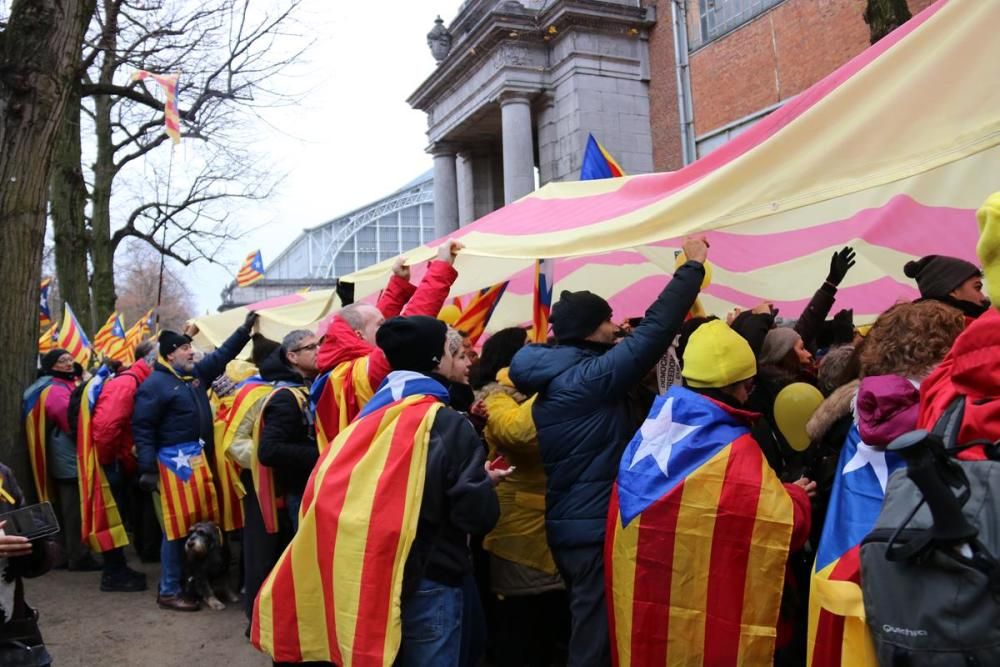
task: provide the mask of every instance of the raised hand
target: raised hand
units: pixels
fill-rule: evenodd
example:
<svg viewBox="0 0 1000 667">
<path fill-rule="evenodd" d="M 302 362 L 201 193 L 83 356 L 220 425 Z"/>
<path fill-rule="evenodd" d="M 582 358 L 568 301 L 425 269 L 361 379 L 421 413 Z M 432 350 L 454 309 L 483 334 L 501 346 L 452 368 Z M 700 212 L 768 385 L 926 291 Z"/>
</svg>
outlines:
<svg viewBox="0 0 1000 667">
<path fill-rule="evenodd" d="M 703 235 L 686 239 L 682 247 L 685 257 L 690 261 L 695 261 L 704 264 L 707 259 L 709 244 Z"/>
<path fill-rule="evenodd" d="M 396 276 L 404 280 L 409 281 L 411 276 L 410 267 L 407 265 L 405 257 L 398 257 L 393 264 L 392 269 L 392 273 Z"/>
<path fill-rule="evenodd" d="M 438 248 L 437 255 L 438 260 L 446 262 L 453 266 L 455 258 L 460 250 L 464 249 L 465 245 L 456 240 L 452 239 L 447 241 Z"/>
<path fill-rule="evenodd" d="M 852 247 L 845 246 L 843 249 L 837 252 L 831 257 L 830 270 L 826 280 L 833 286 L 839 286 L 851 267 L 855 266 L 855 253 Z"/>
</svg>

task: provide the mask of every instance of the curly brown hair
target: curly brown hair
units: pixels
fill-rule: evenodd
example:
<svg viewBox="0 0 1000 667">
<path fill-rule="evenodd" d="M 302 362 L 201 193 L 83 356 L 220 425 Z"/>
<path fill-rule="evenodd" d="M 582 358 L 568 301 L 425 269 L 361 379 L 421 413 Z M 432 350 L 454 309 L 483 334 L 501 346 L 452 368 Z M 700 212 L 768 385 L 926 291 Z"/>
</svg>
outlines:
<svg viewBox="0 0 1000 667">
<path fill-rule="evenodd" d="M 865 338 L 860 353 L 861 377 L 893 374 L 919 379 L 927 375 L 947 354 L 957 336 L 965 329 L 965 317 L 959 310 L 936 301 L 920 301 L 922 302 L 897 304 L 880 315 Z"/>
</svg>

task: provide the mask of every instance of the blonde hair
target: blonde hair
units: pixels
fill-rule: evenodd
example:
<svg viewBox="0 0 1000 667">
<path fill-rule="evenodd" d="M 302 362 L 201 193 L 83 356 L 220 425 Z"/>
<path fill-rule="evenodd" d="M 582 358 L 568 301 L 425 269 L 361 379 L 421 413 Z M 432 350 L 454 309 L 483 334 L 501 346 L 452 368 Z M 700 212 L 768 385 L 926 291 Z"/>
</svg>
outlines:
<svg viewBox="0 0 1000 667">
<path fill-rule="evenodd" d="M 927 375 L 947 354 L 956 338 L 965 328 L 965 316 L 957 309 L 936 301 L 922 301 L 914 303 L 897 304 L 880 315 L 865 338 L 860 354 L 861 377 L 892 374 L 918 379 Z"/>
</svg>

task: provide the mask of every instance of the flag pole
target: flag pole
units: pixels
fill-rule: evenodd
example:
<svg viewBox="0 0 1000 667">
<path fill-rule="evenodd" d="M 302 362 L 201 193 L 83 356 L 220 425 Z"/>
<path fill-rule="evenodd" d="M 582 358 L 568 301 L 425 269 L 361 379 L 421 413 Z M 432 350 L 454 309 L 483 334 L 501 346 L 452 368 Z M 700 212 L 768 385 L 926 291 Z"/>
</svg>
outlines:
<svg viewBox="0 0 1000 667">
<path fill-rule="evenodd" d="M 158 287 L 156 305 L 155 327 L 158 331 L 160 328 L 160 308 L 162 296 L 165 266 L 166 239 L 167 235 L 167 223 L 165 222 L 163 228 L 163 234 L 160 251 L 161 257 L 159 271 Z M 166 185 L 166 202 L 169 206 L 169 200 L 172 172 L 172 167 L 176 145 L 171 145 L 171 149 L 168 164 L 168 175 Z"/>
</svg>

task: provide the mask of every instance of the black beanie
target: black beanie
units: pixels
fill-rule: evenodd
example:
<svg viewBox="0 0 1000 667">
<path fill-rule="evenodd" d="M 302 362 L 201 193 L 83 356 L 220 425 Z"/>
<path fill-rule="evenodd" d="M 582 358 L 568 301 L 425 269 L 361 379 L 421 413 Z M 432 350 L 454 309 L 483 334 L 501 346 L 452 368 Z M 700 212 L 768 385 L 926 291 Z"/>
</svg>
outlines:
<svg viewBox="0 0 1000 667">
<path fill-rule="evenodd" d="M 175 332 L 167 330 L 163 330 L 160 334 L 158 339 L 160 356 L 166 357 L 175 351 L 180 347 L 184 345 L 192 342 L 192 338 L 184 334 L 179 334 Z"/>
<path fill-rule="evenodd" d="M 904 272 L 907 277 L 916 280 L 921 296 L 925 298 L 939 298 L 947 296 L 968 279 L 981 276 L 982 272 L 978 267 L 967 261 L 953 257 L 937 255 L 929 255 L 918 260 L 907 262 L 904 268 Z"/>
<path fill-rule="evenodd" d="M 40 366 L 42 373 L 47 375 L 52 373 L 52 369 L 62 355 L 69 354 L 69 353 L 66 349 L 56 348 L 48 352 L 41 357 Z"/>
<path fill-rule="evenodd" d="M 376 332 L 376 343 L 384 352 L 393 370 L 406 370 L 429 374 L 440 364 L 444 351 L 448 326 L 444 322 L 428 316 L 393 317 L 383 323 Z"/>
<path fill-rule="evenodd" d="M 605 299 L 587 290 L 574 292 L 564 291 L 560 294 L 559 300 L 552 308 L 550 319 L 554 336 L 560 342 L 584 339 L 598 329 L 601 324 L 611 318 L 612 308 Z"/>
</svg>

